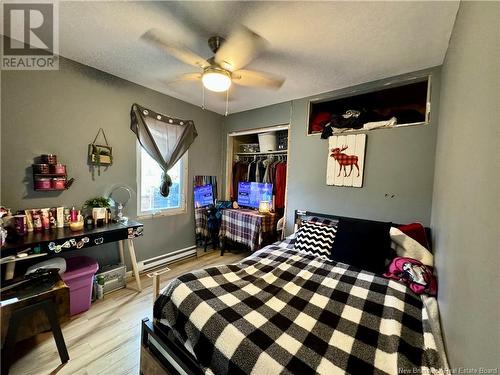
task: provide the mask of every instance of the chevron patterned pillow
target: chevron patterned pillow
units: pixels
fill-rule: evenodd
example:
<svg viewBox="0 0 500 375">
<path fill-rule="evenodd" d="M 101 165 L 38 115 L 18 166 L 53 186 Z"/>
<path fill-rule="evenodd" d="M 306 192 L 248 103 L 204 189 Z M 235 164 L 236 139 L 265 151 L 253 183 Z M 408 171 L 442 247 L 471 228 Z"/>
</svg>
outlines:
<svg viewBox="0 0 500 375">
<path fill-rule="evenodd" d="M 297 232 L 294 248 L 300 251 L 313 255 L 321 257 L 330 257 L 332 246 L 334 241 L 337 229 L 334 226 L 326 225 L 314 222 L 305 222 Z"/>
</svg>

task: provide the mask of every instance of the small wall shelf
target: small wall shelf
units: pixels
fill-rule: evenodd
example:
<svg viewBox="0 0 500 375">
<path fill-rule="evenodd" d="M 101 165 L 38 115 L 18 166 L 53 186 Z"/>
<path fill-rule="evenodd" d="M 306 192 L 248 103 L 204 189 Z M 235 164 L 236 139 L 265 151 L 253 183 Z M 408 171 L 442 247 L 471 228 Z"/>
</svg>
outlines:
<svg viewBox="0 0 500 375">
<path fill-rule="evenodd" d="M 40 189 L 34 188 L 35 191 L 62 191 L 67 190 L 67 188 L 63 188 L 59 189 L 55 188 L 50 188 Z"/>
<path fill-rule="evenodd" d="M 38 158 L 35 158 L 35 162 L 32 166 L 33 189 L 38 192 L 57 191 L 63 191 L 68 189 L 75 179 L 68 179 L 67 174 L 67 166 L 57 162 L 57 156 L 53 154 L 45 154 L 47 155 L 42 155 Z M 49 173 L 51 172 L 64 172 L 62 173 Z"/>
<path fill-rule="evenodd" d="M 59 178 L 67 177 L 67 175 L 65 174 L 54 174 L 46 173 L 48 174 L 37 173 L 33 173 L 34 177 L 51 178 L 51 177 L 54 178 L 61 177 Z"/>
</svg>

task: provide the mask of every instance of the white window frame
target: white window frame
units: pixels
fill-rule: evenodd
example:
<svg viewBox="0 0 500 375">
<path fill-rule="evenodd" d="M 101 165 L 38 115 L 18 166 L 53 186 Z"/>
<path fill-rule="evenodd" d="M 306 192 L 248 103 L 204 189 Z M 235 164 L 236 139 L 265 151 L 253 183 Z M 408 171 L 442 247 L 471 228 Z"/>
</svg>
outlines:
<svg viewBox="0 0 500 375">
<path fill-rule="evenodd" d="M 188 152 L 186 152 L 181 159 L 182 163 L 182 180 L 183 185 L 181 195 L 181 207 L 177 208 L 170 208 L 151 211 L 141 211 L 141 178 L 142 174 L 141 167 L 141 151 L 142 147 L 139 142 L 136 142 L 136 157 L 137 173 L 136 177 L 137 189 L 137 219 L 151 219 L 159 217 L 178 215 L 187 213 L 187 203 L 188 181 Z"/>
</svg>

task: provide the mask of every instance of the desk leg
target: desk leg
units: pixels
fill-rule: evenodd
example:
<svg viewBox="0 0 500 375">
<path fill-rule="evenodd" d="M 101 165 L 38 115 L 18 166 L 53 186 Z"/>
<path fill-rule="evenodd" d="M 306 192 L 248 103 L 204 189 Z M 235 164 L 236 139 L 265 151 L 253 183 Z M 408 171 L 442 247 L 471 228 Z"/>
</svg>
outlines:
<svg viewBox="0 0 500 375">
<path fill-rule="evenodd" d="M 125 266 L 124 249 L 124 241 L 122 240 L 123 241 L 118 241 L 119 249 L 119 253 L 120 261 L 121 265 Z"/>
<path fill-rule="evenodd" d="M 143 290 L 142 289 L 139 272 L 136 258 L 135 251 L 132 239 L 128 239 L 128 243 L 129 253 L 132 265 L 133 271 L 137 286 L 137 289 L 139 292 Z"/>
<path fill-rule="evenodd" d="M 17 262 L 10 262 L 6 264 L 5 280 L 9 280 L 13 279 L 14 275 L 15 267 L 15 263 Z"/>
<path fill-rule="evenodd" d="M 20 321 L 21 321 L 21 314 L 15 311 L 14 311 L 11 316 L 5 339 L 4 346 L 2 349 L 1 358 L 1 374 L 8 374 L 10 366 L 12 362 L 12 358 L 14 354 L 17 333 Z"/>
<path fill-rule="evenodd" d="M 220 247 L 221 251 L 220 255 L 223 256 L 225 252 L 226 244 L 226 239 L 227 238 L 223 237 L 221 238 L 220 239 L 221 244 Z"/>
<path fill-rule="evenodd" d="M 158 273 L 154 273 L 153 278 L 153 303 L 154 303 L 159 295 L 160 291 L 160 276 Z"/>
<path fill-rule="evenodd" d="M 54 337 L 61 361 L 63 364 L 69 362 L 69 356 L 60 325 L 53 302 L 48 300 L 44 305 L 44 309 L 51 326 L 52 332 Z"/>
</svg>

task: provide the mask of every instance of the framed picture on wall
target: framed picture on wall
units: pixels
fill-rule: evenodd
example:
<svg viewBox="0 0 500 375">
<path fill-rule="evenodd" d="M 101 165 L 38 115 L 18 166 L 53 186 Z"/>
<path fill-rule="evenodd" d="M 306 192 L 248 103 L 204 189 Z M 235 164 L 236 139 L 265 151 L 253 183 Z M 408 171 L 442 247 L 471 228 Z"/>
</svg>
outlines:
<svg viewBox="0 0 500 375">
<path fill-rule="evenodd" d="M 366 134 L 356 134 L 358 135 L 334 136 L 329 137 L 329 142 L 326 181 L 327 185 L 354 187 L 362 187 L 363 183 L 364 160 L 365 156 L 366 138 Z"/>
</svg>

